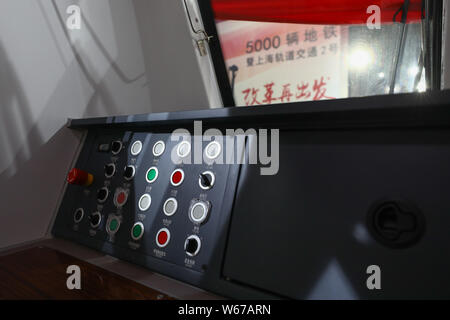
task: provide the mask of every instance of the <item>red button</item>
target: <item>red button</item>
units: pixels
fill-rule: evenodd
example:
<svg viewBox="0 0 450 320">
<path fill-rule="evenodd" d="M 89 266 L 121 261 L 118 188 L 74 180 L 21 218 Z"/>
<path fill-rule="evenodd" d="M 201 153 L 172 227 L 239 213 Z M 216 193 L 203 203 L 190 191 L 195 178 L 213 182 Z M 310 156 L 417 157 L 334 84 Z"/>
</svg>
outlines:
<svg viewBox="0 0 450 320">
<path fill-rule="evenodd" d="M 166 243 L 168 239 L 168 236 L 166 232 L 164 231 L 160 233 L 158 237 L 158 242 L 162 245 Z"/>
<path fill-rule="evenodd" d="M 156 239 L 158 246 L 162 248 L 163 247 L 167 246 L 168 242 L 169 244 L 170 237 L 170 233 L 168 229 L 164 228 L 158 232 Z"/>
<path fill-rule="evenodd" d="M 128 196 L 127 192 L 119 189 L 119 190 L 116 191 L 115 196 L 115 202 L 116 206 L 121 207 L 126 203 Z"/>
<path fill-rule="evenodd" d="M 117 198 L 117 202 L 120 204 L 123 204 L 126 200 L 126 194 L 123 192 L 119 193 L 119 194 Z"/>
<path fill-rule="evenodd" d="M 93 175 L 85 171 L 75 168 L 73 168 L 69 173 L 67 177 L 67 181 L 69 184 L 85 186 L 90 186 L 93 182 Z"/>
<path fill-rule="evenodd" d="M 181 169 L 177 169 L 179 170 L 174 171 L 171 178 L 171 181 L 174 186 L 178 186 L 179 185 L 183 182 L 184 178 L 184 173 Z"/>
</svg>

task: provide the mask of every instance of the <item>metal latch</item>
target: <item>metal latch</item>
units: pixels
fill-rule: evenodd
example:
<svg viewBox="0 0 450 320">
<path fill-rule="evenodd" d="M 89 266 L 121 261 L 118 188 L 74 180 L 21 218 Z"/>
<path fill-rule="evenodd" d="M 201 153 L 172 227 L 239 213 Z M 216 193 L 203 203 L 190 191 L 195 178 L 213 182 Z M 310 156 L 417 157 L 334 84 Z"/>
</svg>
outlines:
<svg viewBox="0 0 450 320">
<path fill-rule="evenodd" d="M 194 33 L 201 36 L 201 39 L 195 40 L 200 54 L 200 56 L 206 56 L 207 54 L 207 50 L 206 43 L 209 43 L 213 37 L 214 36 L 209 36 L 205 30 L 195 30 L 189 10 L 187 5 L 186 0 L 183 1 L 188 18 L 193 34 Z"/>
<path fill-rule="evenodd" d="M 204 30 L 200 30 L 197 34 L 201 33 L 203 36 L 203 38 L 199 40 L 196 41 L 197 45 L 198 48 L 201 56 L 206 56 L 207 54 L 206 42 L 208 44 L 213 37 L 212 36 L 208 36 L 206 32 Z"/>
</svg>

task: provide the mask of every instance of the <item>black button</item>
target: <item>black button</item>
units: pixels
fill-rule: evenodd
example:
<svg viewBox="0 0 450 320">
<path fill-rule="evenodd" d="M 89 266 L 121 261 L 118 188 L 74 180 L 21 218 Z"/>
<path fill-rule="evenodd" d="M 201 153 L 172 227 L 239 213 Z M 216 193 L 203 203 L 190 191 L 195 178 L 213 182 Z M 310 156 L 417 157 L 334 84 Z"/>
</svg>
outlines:
<svg viewBox="0 0 450 320">
<path fill-rule="evenodd" d="M 115 171 L 115 165 L 113 164 L 107 164 L 109 165 L 105 165 L 105 176 L 108 177 L 112 177 L 114 175 Z"/>
<path fill-rule="evenodd" d="M 124 172 L 124 177 L 129 180 L 133 178 L 135 174 L 135 168 L 132 166 L 126 166 Z"/>
<path fill-rule="evenodd" d="M 106 200 L 108 196 L 109 192 L 107 188 L 103 188 L 99 190 L 98 190 L 97 194 L 97 198 L 99 202 L 103 202 L 106 201 Z"/>
<path fill-rule="evenodd" d="M 101 215 L 97 213 L 94 213 L 90 215 L 91 226 L 96 227 L 100 224 L 101 220 Z"/>
<path fill-rule="evenodd" d="M 112 148 L 111 146 L 112 151 L 114 154 L 118 154 L 121 150 L 123 145 L 121 141 L 114 141 L 112 144 Z"/>
<path fill-rule="evenodd" d="M 80 222 L 81 221 L 83 217 L 83 213 L 84 213 L 82 209 L 77 209 L 75 213 L 74 218 L 76 222 Z"/>
<path fill-rule="evenodd" d="M 193 238 L 191 238 L 187 240 L 186 246 L 185 248 L 186 252 L 193 256 L 194 255 L 196 254 L 199 246 L 197 239 Z"/>
</svg>

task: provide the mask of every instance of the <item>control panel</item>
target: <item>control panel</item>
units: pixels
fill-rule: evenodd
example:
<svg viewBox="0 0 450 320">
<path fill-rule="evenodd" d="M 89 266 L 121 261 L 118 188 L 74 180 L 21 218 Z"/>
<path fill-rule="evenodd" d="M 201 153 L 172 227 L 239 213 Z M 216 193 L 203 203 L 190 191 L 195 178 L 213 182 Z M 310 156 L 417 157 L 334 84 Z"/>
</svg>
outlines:
<svg viewBox="0 0 450 320">
<path fill-rule="evenodd" d="M 220 236 L 219 227 L 229 214 L 229 206 L 224 206 L 227 188 L 234 189 L 237 179 L 238 166 L 234 164 L 223 164 L 222 159 L 226 141 L 200 141 L 200 145 L 194 145 L 195 138 L 172 141 L 171 134 L 165 133 L 137 132 L 115 132 L 108 134 L 94 132 L 89 134 L 76 166 L 70 171 L 67 179 L 69 184 L 55 227 L 55 233 L 67 236 L 68 229 L 76 239 L 96 248 L 103 248 L 107 243 L 108 252 L 114 255 L 119 252 L 119 256 L 132 259 L 138 255 L 163 263 L 174 265 L 203 273 L 207 270 Z M 194 146 L 202 156 L 198 164 L 194 163 Z"/>
</svg>

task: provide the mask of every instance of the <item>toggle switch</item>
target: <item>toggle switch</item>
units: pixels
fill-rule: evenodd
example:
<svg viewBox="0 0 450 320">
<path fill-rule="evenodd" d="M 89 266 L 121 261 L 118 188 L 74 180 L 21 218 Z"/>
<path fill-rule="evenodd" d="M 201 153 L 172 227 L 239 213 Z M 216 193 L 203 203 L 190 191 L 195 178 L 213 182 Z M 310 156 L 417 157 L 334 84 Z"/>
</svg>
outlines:
<svg viewBox="0 0 450 320">
<path fill-rule="evenodd" d="M 213 172 L 209 171 L 205 171 L 199 175 L 199 186 L 204 190 L 209 190 L 214 186 L 215 180 L 215 176 Z"/>
<path fill-rule="evenodd" d="M 73 185 L 88 186 L 92 185 L 94 179 L 93 175 L 85 171 L 75 168 L 73 168 L 69 173 L 67 177 L 67 181 L 68 183 Z"/>
</svg>

